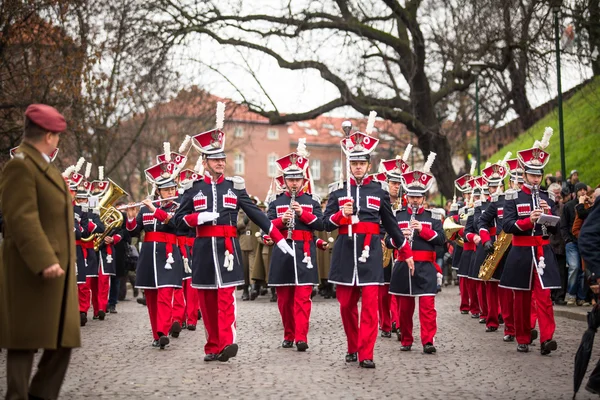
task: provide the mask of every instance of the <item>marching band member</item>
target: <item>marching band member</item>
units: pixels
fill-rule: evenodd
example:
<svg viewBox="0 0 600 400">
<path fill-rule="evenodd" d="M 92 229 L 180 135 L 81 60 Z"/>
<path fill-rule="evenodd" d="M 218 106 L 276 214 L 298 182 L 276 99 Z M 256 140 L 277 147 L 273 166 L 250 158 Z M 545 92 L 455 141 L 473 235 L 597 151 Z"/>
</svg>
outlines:
<svg viewBox="0 0 600 400">
<path fill-rule="evenodd" d="M 469 278 L 470 266 L 476 250 L 476 246 L 480 237 L 474 233 L 473 221 L 474 215 L 474 202 L 479 200 L 479 195 L 474 190 L 474 186 L 475 180 L 471 177 L 466 183 L 469 187 L 470 198 L 462 213 L 466 215 L 465 229 L 460 232 L 463 239 L 464 243 L 457 274 L 460 278 L 461 298 L 463 295 L 463 288 L 468 297 L 469 311 L 471 314 L 471 318 L 477 319 L 480 318 L 480 306 L 478 300 L 476 288 L 473 281 Z M 462 300 L 460 304 L 464 304 Z"/>
<path fill-rule="evenodd" d="M 379 323 L 381 331 L 381 337 L 387 338 L 391 338 L 393 332 L 397 332 L 397 328 L 399 324 L 398 313 L 398 305 L 396 297 L 389 293 L 390 284 L 394 260 L 391 256 L 387 265 L 383 265 L 384 271 L 384 284 L 379 287 L 379 297 L 378 301 L 379 307 Z M 401 192 L 402 176 L 409 168 L 408 164 L 405 161 L 413 146 L 409 144 L 403 158 L 382 161 L 381 165 L 385 172 L 388 191 L 392 207 L 392 211 L 396 212 L 402 209 L 402 196 Z M 394 251 L 385 249 L 384 248 L 384 255 L 386 251 Z M 381 245 L 385 247 L 383 240 Z"/>
<path fill-rule="evenodd" d="M 80 206 L 83 213 L 87 214 L 88 222 L 87 227 L 84 227 L 85 233 L 77 244 L 81 246 L 84 258 L 86 281 L 86 285 L 78 285 L 80 300 L 80 313 L 84 313 L 87 315 L 90 305 L 90 300 L 93 307 L 93 320 L 104 320 L 106 315 L 106 307 L 100 299 L 100 292 L 106 292 L 106 305 L 108 300 L 108 291 L 103 290 L 103 284 L 108 283 L 103 280 L 99 281 L 98 277 L 99 265 L 98 254 L 94 249 L 94 240 L 95 234 L 104 232 L 105 227 L 99 216 L 99 211 L 96 207 L 89 209 L 89 198 L 92 186 L 85 176 L 89 176 L 88 170 L 92 165 L 88 163 L 90 167 L 86 167 L 86 173 L 78 186 L 75 200 L 78 206 Z"/>
<path fill-rule="evenodd" d="M 177 170 L 175 163 L 165 161 L 148 168 L 145 172 L 147 180 L 156 187 L 153 194 L 158 196 L 161 201 L 156 207 L 149 198 L 141 202 L 145 205 L 138 212 L 134 206 L 127 209 L 127 220 L 126 227 L 132 237 L 139 236 L 142 231 L 145 233 L 137 265 L 136 278 L 136 287 L 144 290 L 153 336 L 153 346 L 162 349 L 170 342 L 167 334 L 177 338 L 181 330 L 181 324 L 173 319 L 173 302 L 174 290 L 181 289 L 183 276 L 183 264 L 181 255 L 177 245 L 176 226 L 173 219 L 173 215 L 179 206 L 174 200 L 177 185 L 174 178 Z"/>
<path fill-rule="evenodd" d="M 222 130 L 224 118 L 224 103 L 217 103 L 217 128 L 194 136 L 193 143 L 202 154 L 202 163 L 205 173 L 203 179 L 195 182 L 182 196 L 181 205 L 174 218 L 179 227 L 184 224 L 197 230 L 192 252 L 203 256 L 193 258 L 192 287 L 199 289 L 200 307 L 208 340 L 205 346 L 205 362 L 218 360 L 224 362 L 237 355 L 238 347 L 236 340 L 236 307 L 235 288 L 244 282 L 243 268 L 240 263 L 241 255 L 237 234 L 237 215 L 240 208 L 269 235 L 282 251 L 294 254 L 281 234 L 251 200 L 245 189 L 245 181 L 240 177 L 225 178 L 226 156 L 224 152 L 225 135 Z"/>
<path fill-rule="evenodd" d="M 378 330 L 378 299 L 379 287 L 383 282 L 382 253 L 380 233 L 380 221 L 391 238 L 395 248 L 401 249 L 411 269 L 414 268 L 410 247 L 397 225 L 391 209 L 389 195 L 380 184 L 367 175 L 370 164 L 370 154 L 378 143 L 377 139 L 360 132 L 355 132 L 346 139 L 342 140 L 341 145 L 348 158 L 349 169 L 345 186 L 330 193 L 324 216 L 325 229 L 329 231 L 339 230 L 339 234 L 333 251 L 329 281 L 337 285 L 336 294 L 340 307 L 342 321 L 347 339 L 347 348 L 346 363 L 359 361 L 362 368 L 376 368 L 373 359 L 373 352 Z M 357 304 L 362 294 L 362 301 L 360 320 Z"/>
<path fill-rule="evenodd" d="M 472 238 L 471 240 L 475 242 L 476 247 L 469 266 L 469 281 L 472 288 L 474 288 L 479 306 L 479 323 L 483 324 L 487 322 L 488 312 L 487 296 L 485 282 L 479 278 L 479 273 L 481 264 L 484 258 L 478 228 L 477 228 L 481 212 L 486 209 L 489 203 L 489 189 L 482 176 L 473 177 L 475 188 L 472 194 L 478 199 L 474 202 L 473 215 L 468 218 L 465 230 L 466 235 Z M 477 257 L 479 253 L 482 257 Z"/>
<path fill-rule="evenodd" d="M 319 204 L 312 195 L 303 191 L 309 160 L 304 155 L 292 153 L 275 161 L 283 175 L 286 191 L 275 198 L 269 205 L 267 215 L 274 225 L 288 240 L 295 253 L 295 257 L 289 257 L 276 247 L 273 251 L 269 272 L 269 285 L 276 288 L 278 306 L 284 329 L 283 348 L 292 348 L 295 342 L 298 352 L 304 352 L 308 347 L 308 336 L 311 307 L 311 297 L 313 285 L 318 285 L 317 251 L 312 232 L 323 230 L 322 212 Z"/>
<path fill-rule="evenodd" d="M 402 176 L 404 181 L 403 187 L 407 194 L 407 208 L 396 212 L 396 220 L 406 239 L 411 244 L 414 268 L 407 264 L 402 254 L 397 257 L 392 273 L 389 292 L 397 297 L 399 307 L 401 351 L 410 351 L 413 343 L 413 317 L 415 306 L 415 298 L 419 297 L 419 318 L 421 326 L 421 340 L 424 353 L 429 354 L 435 353 L 434 339 L 437 330 L 435 302 L 435 296 L 437 292 L 437 274 L 441 272 L 441 266 L 436 264 L 436 257 L 435 246 L 443 245 L 446 240 L 442 227 L 441 216 L 424 209 L 425 193 L 431 188 L 434 178 L 429 172 L 435 158 L 435 153 L 430 153 L 422 171 L 405 172 Z M 391 248 L 395 248 L 391 238 L 386 238 L 386 245 Z"/>
<path fill-rule="evenodd" d="M 481 245 L 476 254 L 476 264 L 481 266 L 484 262 L 487 256 L 494 253 L 494 244 L 497 238 L 498 231 L 502 231 L 502 226 L 504 203 L 504 193 L 499 193 L 499 188 L 502 184 L 504 179 L 508 173 L 505 160 L 497 164 L 494 164 L 482 170 L 482 177 L 487 182 L 491 196 L 486 208 L 481 213 L 477 225 L 477 230 L 481 238 Z M 500 305 L 501 315 L 512 314 L 512 310 L 506 310 L 512 302 L 508 304 L 506 289 L 499 289 L 498 285 L 503 270 L 503 266 L 507 253 L 505 253 L 494 272 L 491 278 L 485 282 L 486 288 L 488 315 L 486 321 L 486 332 L 493 332 L 497 330 L 500 322 L 498 310 Z M 505 324 L 505 337 L 510 336 L 514 337 L 514 329 L 511 318 L 509 316 L 509 322 Z M 510 337 L 506 337 L 505 341 L 510 341 Z M 511 153 L 509 151 L 506 158 L 510 157 Z"/>
<path fill-rule="evenodd" d="M 462 314 L 468 314 L 475 311 L 471 304 L 468 289 L 468 279 L 466 278 L 467 270 L 461 274 L 460 269 L 462 259 L 464 243 L 459 245 L 459 239 L 464 238 L 464 227 L 450 237 L 455 243 L 452 262 L 452 267 L 456 272 L 459 282 L 460 302 L 459 309 Z M 467 197 L 471 190 L 471 186 L 467 183 L 471 178 L 471 174 L 466 174 L 455 180 L 455 188 L 464 195 L 465 202 L 457 202 L 455 196 L 451 205 L 449 216 L 456 224 L 462 224 L 461 217 L 464 216 L 465 209 L 465 205 L 467 201 Z"/>
<path fill-rule="evenodd" d="M 546 355 L 557 349 L 557 344 L 553 337 L 555 326 L 550 289 L 559 288 L 561 284 L 557 261 L 548 240 L 548 232 L 554 233 L 557 227 L 552 217 L 544 217 L 553 213 L 554 203 L 545 191 L 540 191 L 539 186 L 543 178 L 543 169 L 551 157 L 544 149 L 548 146 L 552 130 L 547 127 L 543 139 L 538 146 L 518 152 L 518 159 L 524 170 L 523 177 L 525 182 L 520 192 L 512 190 L 507 191 L 505 198 L 503 229 L 507 232 L 513 234 L 512 247 L 509 252 L 499 286 L 514 290 L 514 313 L 517 344 L 517 352 L 528 352 L 531 339 L 531 308 L 532 295 L 535 299 L 540 328 L 541 354 Z M 540 223 L 542 216 L 548 221 Z"/>
</svg>

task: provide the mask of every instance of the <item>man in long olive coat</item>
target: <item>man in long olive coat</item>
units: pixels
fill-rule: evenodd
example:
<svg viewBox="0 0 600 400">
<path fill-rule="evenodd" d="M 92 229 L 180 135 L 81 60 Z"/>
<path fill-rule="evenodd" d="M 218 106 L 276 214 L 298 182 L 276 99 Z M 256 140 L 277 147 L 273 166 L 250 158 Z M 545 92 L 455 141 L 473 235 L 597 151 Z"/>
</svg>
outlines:
<svg viewBox="0 0 600 400">
<path fill-rule="evenodd" d="M 2 263 L 0 267 L 0 327 L 0 348 L 8 349 L 7 360 L 7 399 L 57 399 L 68 366 L 72 347 L 80 347 L 80 336 L 75 264 L 74 215 L 70 193 L 59 171 L 51 162 L 50 156 L 57 147 L 60 133 L 67 129 L 64 117 L 55 109 L 47 105 L 35 104 L 27 107 L 23 140 L 13 159 L 7 163 L 0 177 L 0 206 L 3 216 L 3 230 Z M 44 349 L 36 374 L 29 384 L 34 354 L 36 349 Z"/>
</svg>

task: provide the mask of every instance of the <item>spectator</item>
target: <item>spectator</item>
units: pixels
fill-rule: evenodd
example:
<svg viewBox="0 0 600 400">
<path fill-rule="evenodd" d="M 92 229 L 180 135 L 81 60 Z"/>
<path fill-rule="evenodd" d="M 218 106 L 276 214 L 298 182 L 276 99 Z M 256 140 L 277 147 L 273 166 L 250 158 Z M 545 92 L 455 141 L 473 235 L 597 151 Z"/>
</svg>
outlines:
<svg viewBox="0 0 600 400">
<path fill-rule="evenodd" d="M 556 171 L 554 175 L 556 179 L 557 184 L 558 183 L 562 183 L 562 178 L 563 180 L 562 173 L 561 171 Z"/>
<path fill-rule="evenodd" d="M 570 194 L 578 192 L 576 191 L 575 185 L 579 182 L 578 175 L 578 171 L 576 170 L 572 170 L 568 180 L 567 179 L 566 186 Z"/>
<path fill-rule="evenodd" d="M 566 256 L 565 253 L 565 243 L 559 231 L 555 234 L 550 234 L 550 243 L 552 247 L 558 263 L 561 280 L 561 289 L 552 289 L 551 294 L 553 302 L 558 305 L 566 305 L 565 297 L 567 285 Z M 550 197 L 554 196 L 554 200 L 557 208 L 556 213 L 557 216 L 561 217 L 564 209 L 564 203 L 562 202 L 561 187 L 559 183 L 552 183 L 548 188 L 548 190 Z"/>
<path fill-rule="evenodd" d="M 550 174 L 548 174 L 545 178 L 545 183 L 544 187 L 547 191 L 550 186 L 552 184 L 556 182 L 556 178 Z M 559 193 L 560 195 L 560 190 Z"/>
<path fill-rule="evenodd" d="M 579 197 L 587 194 L 587 185 L 578 181 L 574 187 L 577 198 L 568 202 L 564 206 L 563 213 L 561 217 L 560 230 L 564 241 L 568 268 L 568 278 L 567 293 L 565 297 L 567 301 L 567 305 L 583 305 L 585 301 L 586 293 L 584 286 L 584 275 L 581 266 L 581 262 L 577 245 L 577 238 L 573 235 L 572 230 L 573 224 L 575 220 L 575 207 L 579 202 Z"/>
</svg>

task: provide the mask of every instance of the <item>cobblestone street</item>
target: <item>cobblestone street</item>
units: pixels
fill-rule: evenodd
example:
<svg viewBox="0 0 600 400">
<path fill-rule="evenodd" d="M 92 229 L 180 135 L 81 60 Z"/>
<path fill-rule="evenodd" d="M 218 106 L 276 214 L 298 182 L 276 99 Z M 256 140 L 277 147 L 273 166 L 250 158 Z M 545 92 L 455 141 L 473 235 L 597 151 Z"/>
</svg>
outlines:
<svg viewBox="0 0 600 400">
<path fill-rule="evenodd" d="M 196 332 L 184 331 L 179 339 L 171 339 L 171 344 L 164 352 L 151 347 L 151 335 L 146 309 L 133 301 L 119 302 L 118 313 L 109 315 L 106 321 L 90 321 L 82 330 L 83 348 L 75 350 L 62 392 L 63 399 L 153 399 L 184 398 L 287 399 L 321 398 L 338 399 L 367 399 L 399 397 L 409 399 L 527 399 L 566 399 L 572 397 L 572 370 L 574 356 L 586 323 L 557 316 L 556 338 L 559 350 L 548 357 L 539 355 L 539 340 L 528 354 L 516 353 L 516 344 L 502 343 L 502 332 L 485 333 L 483 325 L 465 315 L 458 314 L 458 290 L 453 287 L 444 290 L 437 298 L 438 318 L 437 355 L 423 355 L 418 341 L 410 353 L 400 353 L 397 340 L 379 338 L 375 350 L 376 370 L 361 370 L 357 364 L 346 364 L 343 360 L 346 348 L 337 301 L 315 297 L 309 337 L 309 350 L 305 353 L 279 347 L 283 333 L 276 305 L 268 302 L 268 297 L 259 297 L 255 302 L 241 302 L 238 295 L 238 357 L 226 363 L 203 363 L 204 334 L 201 324 Z M 0 394 L 4 393 L 6 385 L 5 356 L 4 351 L 0 356 Z M 582 387 L 578 399 L 592 398 Z M 600 351 L 594 351 L 590 364 L 595 364 Z M 415 335 L 418 339 L 417 322 Z"/>
</svg>

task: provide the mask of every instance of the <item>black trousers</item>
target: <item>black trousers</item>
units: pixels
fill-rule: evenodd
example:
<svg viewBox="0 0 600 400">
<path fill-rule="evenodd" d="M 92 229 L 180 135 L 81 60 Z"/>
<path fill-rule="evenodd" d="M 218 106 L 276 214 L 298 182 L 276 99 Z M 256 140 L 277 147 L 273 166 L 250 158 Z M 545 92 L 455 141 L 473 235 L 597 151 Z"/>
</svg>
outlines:
<svg viewBox="0 0 600 400">
<path fill-rule="evenodd" d="M 71 348 L 59 348 L 55 350 L 44 350 L 39 362 L 37 371 L 30 383 L 35 350 L 8 350 L 7 355 L 7 389 L 6 400 L 19 400 L 28 399 L 30 395 L 34 398 L 38 398 L 46 400 L 52 400 L 57 399 L 70 361 L 71 352 Z"/>
</svg>

